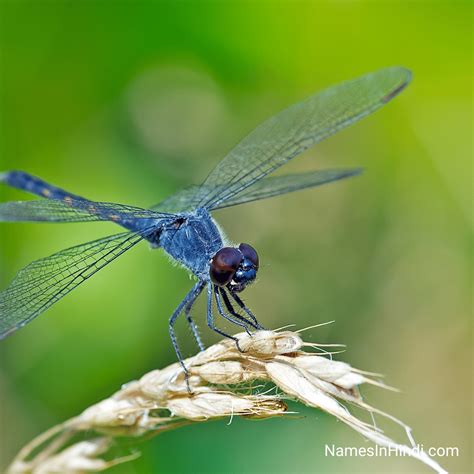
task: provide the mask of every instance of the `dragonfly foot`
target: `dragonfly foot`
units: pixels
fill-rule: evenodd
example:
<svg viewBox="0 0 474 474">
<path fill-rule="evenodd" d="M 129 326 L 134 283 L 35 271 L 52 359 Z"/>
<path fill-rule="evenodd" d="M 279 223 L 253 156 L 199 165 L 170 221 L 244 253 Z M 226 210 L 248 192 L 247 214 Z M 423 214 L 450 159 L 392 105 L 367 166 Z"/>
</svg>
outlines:
<svg viewBox="0 0 474 474">
<path fill-rule="evenodd" d="M 237 348 L 240 353 L 245 353 L 246 351 L 242 349 L 242 347 L 240 345 L 239 339 L 237 338 L 233 338 L 235 342 Z M 251 333 L 250 335 L 249 333 L 250 337 L 252 337 Z"/>
</svg>

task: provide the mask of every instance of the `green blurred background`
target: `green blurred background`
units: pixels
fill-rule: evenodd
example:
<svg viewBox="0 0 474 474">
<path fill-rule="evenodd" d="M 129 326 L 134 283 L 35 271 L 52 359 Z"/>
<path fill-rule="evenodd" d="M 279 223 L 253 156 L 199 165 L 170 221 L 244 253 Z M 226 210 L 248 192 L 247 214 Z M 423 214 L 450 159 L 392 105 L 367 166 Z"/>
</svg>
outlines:
<svg viewBox="0 0 474 474">
<path fill-rule="evenodd" d="M 148 206 L 186 185 L 200 182 L 231 146 L 267 116 L 321 88 L 388 65 L 403 65 L 414 70 L 414 82 L 400 97 L 373 116 L 330 139 L 286 167 L 284 172 L 329 167 L 365 166 L 364 176 L 328 186 L 215 213 L 233 241 L 248 241 L 259 249 L 262 265 L 259 282 L 243 295 L 266 327 L 277 327 L 292 323 L 300 327 L 335 319 L 335 324 L 307 332 L 311 341 L 346 343 L 349 349 L 339 357 L 358 367 L 387 374 L 387 383 L 402 389 L 400 395 L 367 387 L 363 392 L 368 401 L 411 424 L 418 441 L 426 446 L 458 446 L 460 457 L 437 459 L 452 473 L 471 470 L 472 379 L 469 259 L 472 215 L 470 206 L 472 2 L 321 1 L 305 2 L 217 2 L 1 1 L 0 11 L 1 146 L 0 169 L 23 169 L 88 198 Z M 167 333 L 167 318 L 191 285 L 187 274 L 142 244 L 109 266 L 38 319 L 0 345 L 1 466 L 5 466 L 19 448 L 37 434 L 117 390 L 121 384 L 176 360 Z M 402 458 L 325 458 L 324 444 L 367 446 L 367 442 L 344 425 L 319 412 L 303 410 L 304 418 L 253 422 L 236 419 L 229 427 L 226 420 L 179 429 L 141 445 L 142 458 L 110 471 L 118 473 L 200 472 L 427 472 L 419 462 Z M 22 265 L 63 248 L 119 231 L 111 224 L 31 225 L 0 225 L 0 284 L 3 289 Z M 28 198 L 23 192 L 1 188 L 1 201 Z M 195 350 L 185 327 L 179 329 L 187 355 Z M 205 328 L 201 305 L 196 312 L 208 344 L 216 340 Z"/>
</svg>

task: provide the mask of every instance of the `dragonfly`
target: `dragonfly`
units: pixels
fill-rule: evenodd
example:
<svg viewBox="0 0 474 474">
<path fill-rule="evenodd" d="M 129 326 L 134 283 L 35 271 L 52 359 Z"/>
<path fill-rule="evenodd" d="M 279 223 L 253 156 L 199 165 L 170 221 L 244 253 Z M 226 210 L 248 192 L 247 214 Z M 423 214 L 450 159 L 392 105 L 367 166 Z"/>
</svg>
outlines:
<svg viewBox="0 0 474 474">
<path fill-rule="evenodd" d="M 411 81 L 411 71 L 402 67 L 389 67 L 331 87 L 287 108 L 261 124 L 232 149 L 209 174 L 202 184 L 183 189 L 148 209 L 115 203 L 93 201 L 66 191 L 24 171 L 8 171 L 0 174 L 0 183 L 37 195 L 42 199 L 0 203 L 0 222 L 38 222 L 69 223 L 99 221 L 114 222 L 123 229 L 120 233 L 72 247 L 33 262 L 19 271 L 11 283 L 0 295 L 0 339 L 8 336 L 31 321 L 114 260 L 141 242 L 146 241 L 153 248 L 159 248 L 195 276 L 195 283 L 170 316 L 168 325 L 171 341 L 183 370 L 187 373 L 175 332 L 175 323 L 180 315 L 184 315 L 201 350 L 205 348 L 191 313 L 193 305 L 203 291 L 207 294 L 206 318 L 208 327 L 223 336 L 234 340 L 240 350 L 238 339 L 217 326 L 215 320 L 216 315 L 250 332 L 263 329 L 256 317 L 240 297 L 242 291 L 255 281 L 260 263 L 257 251 L 248 243 L 233 245 L 211 215 L 213 211 L 321 185 L 357 175 L 362 169 L 326 169 L 293 174 L 269 176 L 273 172 L 314 145 L 377 110 L 397 96 Z"/>
</svg>

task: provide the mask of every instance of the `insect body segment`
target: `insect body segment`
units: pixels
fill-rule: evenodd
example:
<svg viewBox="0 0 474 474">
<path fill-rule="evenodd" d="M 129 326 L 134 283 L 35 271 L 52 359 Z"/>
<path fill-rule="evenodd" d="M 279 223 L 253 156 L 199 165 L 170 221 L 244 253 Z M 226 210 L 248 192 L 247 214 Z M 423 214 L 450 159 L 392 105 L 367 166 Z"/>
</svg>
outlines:
<svg viewBox="0 0 474 474">
<path fill-rule="evenodd" d="M 184 213 L 170 220 L 161 233 L 159 241 L 159 247 L 163 248 L 168 255 L 191 271 L 199 278 L 208 281 L 209 279 L 209 262 L 213 255 L 221 249 L 223 245 L 223 238 L 217 226 L 206 209 L 201 208 L 189 213 Z"/>
<path fill-rule="evenodd" d="M 62 189 L 52 185 L 42 180 L 42 179 L 21 171 L 10 171 L 3 174 L 2 179 L 3 182 L 12 187 L 49 199 L 62 200 L 66 202 L 74 200 L 85 200 L 84 198 L 70 193 Z"/>
<path fill-rule="evenodd" d="M 11 171 L 0 174 L 0 181 L 13 187 L 47 198 L 46 200 L 32 201 L 17 201 L 0 204 L 0 221 L 28 221 L 61 222 L 108 221 L 114 222 L 128 230 L 138 232 L 149 228 L 154 225 L 161 229 L 164 219 L 170 218 L 175 221 L 175 216 L 166 213 L 156 212 L 114 203 L 96 202 L 66 191 L 30 174 L 20 171 Z M 155 232 L 151 234 L 156 237 L 157 233 Z"/>
</svg>

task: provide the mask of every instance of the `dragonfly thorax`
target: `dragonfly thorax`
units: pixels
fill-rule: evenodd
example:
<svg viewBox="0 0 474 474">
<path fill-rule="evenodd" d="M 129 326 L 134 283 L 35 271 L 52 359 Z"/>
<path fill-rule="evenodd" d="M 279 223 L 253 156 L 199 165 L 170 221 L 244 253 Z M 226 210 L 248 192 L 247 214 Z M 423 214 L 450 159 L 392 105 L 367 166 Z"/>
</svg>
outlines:
<svg viewBox="0 0 474 474">
<path fill-rule="evenodd" d="M 166 225 L 161 231 L 159 239 L 159 247 L 163 248 L 170 257 L 185 267 L 193 273 L 200 279 L 209 280 L 209 263 L 214 255 L 223 247 L 223 237 L 218 227 L 206 209 L 200 208 L 195 211 L 181 214 L 175 219 Z"/>
</svg>

